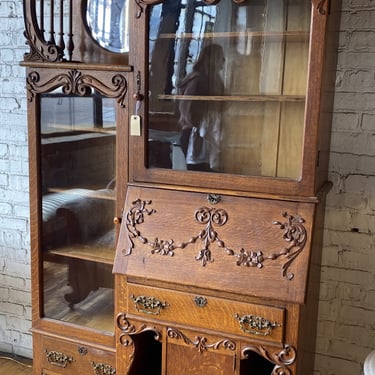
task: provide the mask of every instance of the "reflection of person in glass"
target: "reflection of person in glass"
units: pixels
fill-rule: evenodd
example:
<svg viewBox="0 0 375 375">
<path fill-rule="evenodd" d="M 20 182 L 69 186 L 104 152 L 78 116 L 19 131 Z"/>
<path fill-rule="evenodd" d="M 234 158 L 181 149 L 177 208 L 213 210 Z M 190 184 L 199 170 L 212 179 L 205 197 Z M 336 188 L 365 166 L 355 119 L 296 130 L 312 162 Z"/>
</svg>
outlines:
<svg viewBox="0 0 375 375">
<path fill-rule="evenodd" d="M 219 169 L 219 160 L 221 137 L 221 126 L 220 122 L 221 108 L 221 101 L 208 101 L 204 96 L 223 95 L 224 87 L 220 72 L 224 64 L 224 55 L 222 47 L 216 44 L 209 44 L 203 48 L 198 59 L 193 68 L 192 72 L 186 76 L 178 86 L 179 94 L 197 96 L 191 100 L 181 100 L 179 106 L 180 116 L 179 123 L 182 129 L 181 141 L 181 147 L 186 159 L 187 169 L 191 170 L 216 171 Z"/>
</svg>

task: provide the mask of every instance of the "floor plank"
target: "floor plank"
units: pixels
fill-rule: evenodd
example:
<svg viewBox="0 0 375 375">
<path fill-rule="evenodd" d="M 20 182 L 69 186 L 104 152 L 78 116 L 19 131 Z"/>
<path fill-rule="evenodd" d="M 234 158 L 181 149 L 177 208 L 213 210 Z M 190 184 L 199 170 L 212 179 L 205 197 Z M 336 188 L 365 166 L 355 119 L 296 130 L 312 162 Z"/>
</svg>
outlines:
<svg viewBox="0 0 375 375">
<path fill-rule="evenodd" d="M 32 375 L 32 360 L 23 358 L 9 354 L 4 353 L 0 353 L 0 375 Z"/>
</svg>

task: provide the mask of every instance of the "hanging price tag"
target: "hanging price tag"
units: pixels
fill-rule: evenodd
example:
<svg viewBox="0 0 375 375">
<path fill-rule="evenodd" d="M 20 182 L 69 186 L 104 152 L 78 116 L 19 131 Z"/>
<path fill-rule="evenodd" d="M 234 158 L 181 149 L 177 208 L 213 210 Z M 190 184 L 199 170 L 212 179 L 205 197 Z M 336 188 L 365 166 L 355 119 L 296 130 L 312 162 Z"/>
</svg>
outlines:
<svg viewBox="0 0 375 375">
<path fill-rule="evenodd" d="M 130 120 L 130 135 L 133 136 L 141 136 L 141 119 L 139 115 L 131 115 Z"/>
<path fill-rule="evenodd" d="M 141 118 L 138 114 L 141 106 L 141 102 L 140 100 L 136 100 L 135 107 L 135 114 L 130 116 L 130 135 L 133 136 L 141 136 Z"/>
</svg>

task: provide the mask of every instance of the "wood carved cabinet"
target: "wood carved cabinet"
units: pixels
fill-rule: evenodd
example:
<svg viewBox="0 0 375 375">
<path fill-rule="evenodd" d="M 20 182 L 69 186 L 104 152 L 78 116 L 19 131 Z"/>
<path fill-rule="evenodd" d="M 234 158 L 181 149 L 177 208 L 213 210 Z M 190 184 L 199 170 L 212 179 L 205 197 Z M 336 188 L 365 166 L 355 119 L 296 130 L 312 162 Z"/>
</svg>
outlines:
<svg viewBox="0 0 375 375">
<path fill-rule="evenodd" d="M 175 375 L 312 374 L 314 358 L 324 201 L 328 189 L 327 174 L 330 123 L 336 64 L 335 58 L 340 2 L 325 0 L 224 0 L 199 2 L 191 0 L 140 0 L 129 2 L 129 64 L 133 69 L 129 99 L 129 179 L 114 267 L 118 282 L 116 324 L 117 372 L 130 375 L 149 374 Z"/>
<path fill-rule="evenodd" d="M 21 65 L 26 66 L 29 131 L 34 360 L 34 375 L 92 374 L 97 375 L 188 375 L 313 374 L 324 203 L 329 186 L 327 175 L 340 1 L 332 0 L 24 0 L 25 34 L 30 49 Z"/>
</svg>

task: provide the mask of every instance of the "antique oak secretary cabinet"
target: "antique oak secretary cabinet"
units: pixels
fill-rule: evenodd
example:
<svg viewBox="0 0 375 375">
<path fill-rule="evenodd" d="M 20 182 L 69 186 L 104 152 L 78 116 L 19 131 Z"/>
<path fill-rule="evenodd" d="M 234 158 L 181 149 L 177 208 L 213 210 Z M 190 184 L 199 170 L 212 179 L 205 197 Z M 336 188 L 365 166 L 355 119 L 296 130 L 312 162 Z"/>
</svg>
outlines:
<svg viewBox="0 0 375 375">
<path fill-rule="evenodd" d="M 320 0 L 76 0 L 46 1 L 25 1 L 25 33 L 31 52 L 25 55 L 29 118 L 31 219 L 33 278 L 33 328 L 36 374 L 205 374 L 312 374 L 313 367 L 324 200 L 328 188 L 327 177 L 329 137 L 334 83 L 340 1 Z"/>
</svg>

